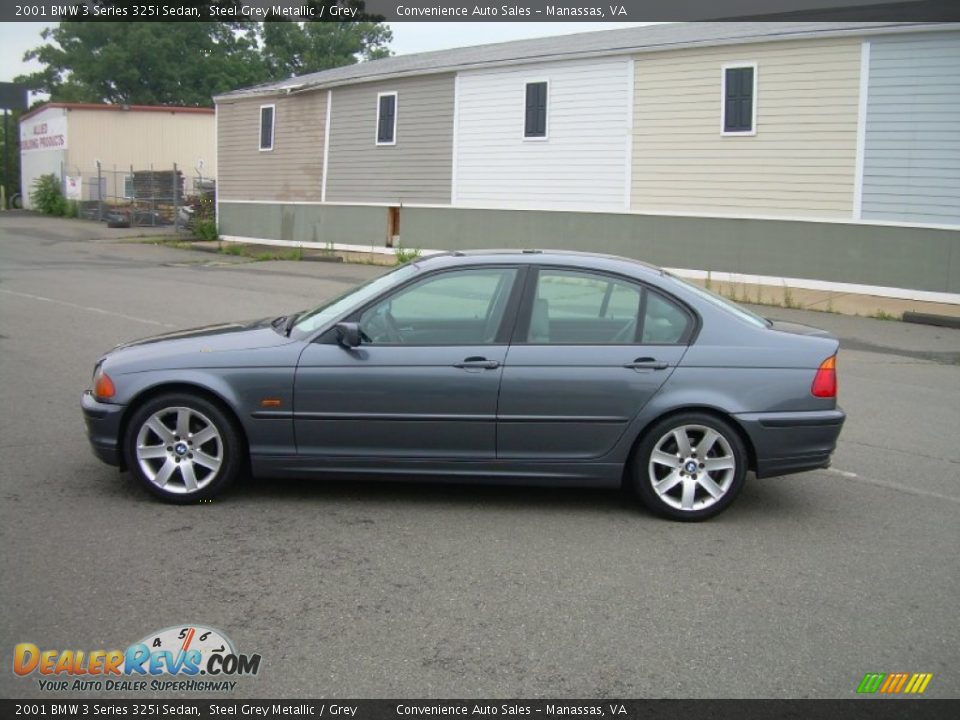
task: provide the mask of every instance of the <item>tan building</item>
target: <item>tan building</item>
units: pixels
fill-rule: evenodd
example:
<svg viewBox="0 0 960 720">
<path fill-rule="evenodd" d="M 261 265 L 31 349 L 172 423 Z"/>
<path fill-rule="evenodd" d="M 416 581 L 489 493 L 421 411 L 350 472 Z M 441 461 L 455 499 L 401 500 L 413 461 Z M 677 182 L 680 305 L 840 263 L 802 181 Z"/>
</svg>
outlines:
<svg viewBox="0 0 960 720">
<path fill-rule="evenodd" d="M 204 181 L 217 177 L 215 111 L 209 108 L 65 103 L 50 103 L 25 113 L 20 120 L 21 166 L 21 183 L 25 207 L 31 207 L 29 195 L 34 182 L 40 175 L 53 174 L 61 179 L 65 193 L 79 200 L 94 200 L 100 192 L 106 197 L 125 197 L 131 193 L 132 172 L 148 170 L 173 170 L 174 163 L 183 174 L 185 190 L 189 192 L 201 177 Z"/>
</svg>

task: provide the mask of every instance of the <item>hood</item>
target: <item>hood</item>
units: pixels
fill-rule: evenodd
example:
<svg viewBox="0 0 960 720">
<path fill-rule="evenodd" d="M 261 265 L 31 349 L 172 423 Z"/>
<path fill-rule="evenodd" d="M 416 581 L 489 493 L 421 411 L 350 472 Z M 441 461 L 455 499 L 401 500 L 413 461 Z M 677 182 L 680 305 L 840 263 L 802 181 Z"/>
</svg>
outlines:
<svg viewBox="0 0 960 720">
<path fill-rule="evenodd" d="M 251 321 L 240 321 L 210 325 L 174 331 L 144 338 L 117 345 L 111 352 L 123 349 L 157 344 L 174 341 L 196 342 L 204 346 L 214 346 L 218 349 L 244 349 L 236 344 L 247 345 L 257 333 L 251 334 L 251 331 L 265 328 L 272 329 L 270 319 L 265 318 Z M 281 337 L 279 333 L 273 333 Z"/>
<path fill-rule="evenodd" d="M 103 357 L 104 368 L 119 373 L 172 368 L 254 365 L 271 362 L 271 350 L 298 342 L 273 328 L 271 319 L 225 323 L 166 333 L 118 345 Z"/>
</svg>

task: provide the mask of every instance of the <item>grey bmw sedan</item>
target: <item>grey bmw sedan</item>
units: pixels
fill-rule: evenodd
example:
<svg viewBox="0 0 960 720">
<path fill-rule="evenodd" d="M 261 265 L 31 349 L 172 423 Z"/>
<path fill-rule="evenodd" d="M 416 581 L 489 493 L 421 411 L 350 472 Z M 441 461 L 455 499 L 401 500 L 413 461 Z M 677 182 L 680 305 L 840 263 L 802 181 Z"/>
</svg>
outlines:
<svg viewBox="0 0 960 720">
<path fill-rule="evenodd" d="M 678 520 L 702 520 L 721 512 L 735 499 L 750 471 L 757 479 L 827 467 L 845 418 L 836 401 L 836 339 L 816 328 L 770 321 L 655 267 L 624 258 L 551 251 L 487 251 L 433 255 L 399 268 L 315 309 L 271 319 L 186 330 L 118 346 L 99 359 L 81 403 L 94 453 L 104 462 L 130 470 L 146 489 L 165 501 L 184 503 L 211 498 L 245 472 L 264 477 L 362 477 L 602 487 L 629 486 L 652 512 Z"/>
</svg>

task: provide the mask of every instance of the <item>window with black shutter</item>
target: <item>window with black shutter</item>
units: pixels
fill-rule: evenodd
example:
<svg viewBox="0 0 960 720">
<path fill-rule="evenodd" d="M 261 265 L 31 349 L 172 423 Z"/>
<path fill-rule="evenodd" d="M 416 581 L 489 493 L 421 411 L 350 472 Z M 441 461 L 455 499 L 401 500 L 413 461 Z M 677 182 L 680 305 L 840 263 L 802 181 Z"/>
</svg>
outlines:
<svg viewBox="0 0 960 720">
<path fill-rule="evenodd" d="M 378 114 L 376 144 L 395 144 L 397 105 L 397 93 L 390 93 L 378 95 Z"/>
<path fill-rule="evenodd" d="M 548 82 L 532 82 L 526 84 L 525 125 L 524 136 L 528 138 L 545 138 L 547 134 L 546 127 Z"/>
<path fill-rule="evenodd" d="M 274 120 L 275 108 L 272 104 L 260 107 L 260 142 L 259 147 L 261 151 L 273 150 L 274 130 Z"/>
<path fill-rule="evenodd" d="M 748 133 L 754 131 L 753 123 L 754 93 L 754 80 L 755 68 L 751 66 L 726 68 L 724 76 L 724 113 L 723 132 L 728 133 Z"/>
</svg>

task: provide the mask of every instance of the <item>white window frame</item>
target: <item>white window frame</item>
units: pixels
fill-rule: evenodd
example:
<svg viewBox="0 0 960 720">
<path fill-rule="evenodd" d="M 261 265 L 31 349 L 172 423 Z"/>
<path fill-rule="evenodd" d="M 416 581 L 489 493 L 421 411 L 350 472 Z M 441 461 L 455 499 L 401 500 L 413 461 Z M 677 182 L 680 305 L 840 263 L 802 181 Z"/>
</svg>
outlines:
<svg viewBox="0 0 960 720">
<path fill-rule="evenodd" d="M 394 146 L 397 142 L 397 133 L 399 109 L 399 102 L 398 91 L 389 91 L 377 93 L 375 123 L 375 133 L 374 138 L 376 146 Z M 381 98 L 387 96 L 394 96 L 394 115 L 393 122 L 392 141 L 388 142 L 382 142 L 379 140 L 380 104 Z"/>
<path fill-rule="evenodd" d="M 756 136 L 757 132 L 758 88 L 758 63 L 754 61 L 743 61 L 723 64 L 721 70 L 720 135 L 727 137 L 745 136 Z M 753 68 L 752 106 L 751 131 L 725 131 L 726 85 L 726 70 L 731 69 L 741 69 L 744 68 Z"/>
<path fill-rule="evenodd" d="M 550 136 L 550 119 L 552 114 L 550 110 L 552 94 L 550 77 L 542 77 L 540 78 L 528 78 L 523 81 L 522 101 L 521 126 L 521 139 L 525 142 L 545 142 L 549 140 Z M 526 101 L 527 85 L 537 83 L 546 83 L 547 89 L 547 98 L 545 124 L 545 136 L 526 137 L 526 126 L 525 122 L 526 118 Z"/>
<path fill-rule="evenodd" d="M 276 107 L 276 104 L 264 104 L 259 107 L 258 138 L 258 147 L 260 152 L 272 152 L 275 146 Z M 270 147 L 262 147 L 263 111 L 265 108 L 271 108 L 271 126 Z"/>
</svg>

